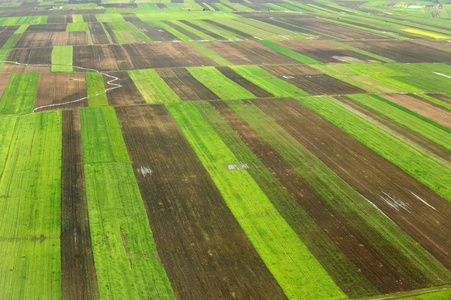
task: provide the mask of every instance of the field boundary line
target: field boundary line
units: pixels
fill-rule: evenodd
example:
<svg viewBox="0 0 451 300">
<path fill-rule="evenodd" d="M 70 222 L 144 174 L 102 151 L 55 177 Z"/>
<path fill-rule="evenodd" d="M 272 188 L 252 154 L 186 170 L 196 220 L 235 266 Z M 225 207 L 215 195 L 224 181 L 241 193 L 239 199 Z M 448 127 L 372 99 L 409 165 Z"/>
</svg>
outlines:
<svg viewBox="0 0 451 300">
<path fill-rule="evenodd" d="M 79 102 L 88 99 L 88 97 L 94 97 L 99 95 L 104 94 L 112 90 L 117 89 L 122 87 L 122 85 L 118 83 L 113 82 L 119 80 L 119 78 L 115 76 L 104 73 L 98 70 L 76 66 L 73 65 L 70 67 L 91 72 L 95 72 L 105 76 L 112 79 L 106 82 L 109 85 L 114 87 L 107 88 L 102 92 L 100 92 L 94 95 L 88 96 L 78 99 L 60 103 L 50 104 L 39 106 L 33 109 L 31 113 L 35 113 L 38 109 L 39 110 L 43 108 L 59 106 Z M 0 60 L 0 64 L 3 63 L 19 65 L 28 66 L 46 67 L 59 66 L 66 66 L 68 65 L 50 64 L 30 64 L 22 63 L 11 61 L 6 61 Z M 17 114 L 13 116 L 18 116 Z"/>
</svg>

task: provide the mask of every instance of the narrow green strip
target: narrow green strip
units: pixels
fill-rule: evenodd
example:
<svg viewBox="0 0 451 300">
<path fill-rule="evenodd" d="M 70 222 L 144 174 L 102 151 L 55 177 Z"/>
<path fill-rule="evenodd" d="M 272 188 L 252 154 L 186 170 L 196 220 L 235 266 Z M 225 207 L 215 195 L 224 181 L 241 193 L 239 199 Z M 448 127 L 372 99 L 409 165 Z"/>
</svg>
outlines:
<svg viewBox="0 0 451 300">
<path fill-rule="evenodd" d="M 189 44 L 201 52 L 206 56 L 211 59 L 218 64 L 224 66 L 228 66 L 232 64 L 214 52 L 210 50 L 198 42 L 192 41 L 193 42 L 189 42 Z"/>
<path fill-rule="evenodd" d="M 51 69 L 52 72 L 62 72 L 69 73 L 73 71 L 72 67 L 73 63 L 73 46 L 54 46 L 52 52 L 51 60 L 52 64 Z"/>
<path fill-rule="evenodd" d="M 128 72 L 133 81 L 140 92 L 144 99 L 148 103 L 163 103 L 180 102 L 181 100 L 179 96 L 171 89 L 157 73 L 154 69 L 149 69 L 145 70 L 134 70 Z"/>
<path fill-rule="evenodd" d="M 102 74 L 94 72 L 85 72 L 85 77 L 87 89 L 88 99 L 88 103 L 90 107 L 100 106 L 104 106 L 108 105 L 107 95 L 105 91 L 104 80 Z"/>
<path fill-rule="evenodd" d="M 307 64 L 323 64 L 323 63 L 307 56 L 301 54 L 297 52 L 282 46 L 278 44 L 271 41 L 264 40 L 260 40 L 259 43 L 268 47 L 276 51 L 289 57 L 299 61 L 300 62 Z"/>
</svg>

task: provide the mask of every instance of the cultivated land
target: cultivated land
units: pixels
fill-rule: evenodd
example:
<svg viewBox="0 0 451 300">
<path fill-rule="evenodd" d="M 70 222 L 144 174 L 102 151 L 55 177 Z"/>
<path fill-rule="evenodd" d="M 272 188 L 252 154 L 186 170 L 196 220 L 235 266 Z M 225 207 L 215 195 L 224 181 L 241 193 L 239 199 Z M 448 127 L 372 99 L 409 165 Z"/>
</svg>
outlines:
<svg viewBox="0 0 451 300">
<path fill-rule="evenodd" d="M 451 2 L 445 0 L 409 2 L 316 0 L 144 0 L 84 1 L 0 0 L 0 231 L 0 299 L 355 299 L 378 298 L 451 299 Z"/>
</svg>

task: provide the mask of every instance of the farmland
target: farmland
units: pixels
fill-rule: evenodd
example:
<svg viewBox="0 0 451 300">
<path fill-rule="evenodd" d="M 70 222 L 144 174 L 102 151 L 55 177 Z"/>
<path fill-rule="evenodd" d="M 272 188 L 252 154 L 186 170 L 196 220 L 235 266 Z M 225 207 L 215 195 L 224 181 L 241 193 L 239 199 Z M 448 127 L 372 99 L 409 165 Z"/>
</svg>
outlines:
<svg viewBox="0 0 451 300">
<path fill-rule="evenodd" d="M 451 297 L 451 4 L 443 0 L 409 2 L 315 0 L 158 1 L 154 0 L 78 1 L 0 0 L 0 211 L 0 299 L 371 299 L 376 298 L 447 299 Z"/>
</svg>

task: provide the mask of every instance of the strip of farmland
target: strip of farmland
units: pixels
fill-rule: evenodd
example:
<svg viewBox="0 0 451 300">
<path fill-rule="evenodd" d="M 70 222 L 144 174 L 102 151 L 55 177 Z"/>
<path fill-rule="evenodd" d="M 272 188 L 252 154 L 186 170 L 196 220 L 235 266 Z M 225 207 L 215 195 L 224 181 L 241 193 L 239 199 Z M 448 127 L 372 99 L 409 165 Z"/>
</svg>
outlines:
<svg viewBox="0 0 451 300">
<path fill-rule="evenodd" d="M 113 82 L 116 84 L 120 84 L 122 87 L 108 91 L 107 95 L 108 101 L 111 106 L 124 105 L 144 104 L 145 102 L 134 82 L 130 77 L 128 72 L 116 72 L 108 74 L 119 79 Z M 108 88 L 112 88 L 107 82 L 112 80 L 112 78 L 104 76 L 104 85 Z"/>
<path fill-rule="evenodd" d="M 39 77 L 39 73 L 16 73 L 12 74 L 4 91 L 0 103 L 0 114 L 5 115 L 14 115 L 24 113 L 28 113 L 32 111 L 34 105 Z"/>
<path fill-rule="evenodd" d="M 61 193 L 61 275 L 62 299 L 98 299 L 97 283 L 92 248 L 91 236 L 88 219 L 88 214 L 84 180 L 82 153 L 81 128 L 80 118 L 78 111 L 63 111 L 62 146 Z"/>
<path fill-rule="evenodd" d="M 223 66 L 225 67 L 216 67 L 216 69 L 229 79 L 246 89 L 250 92 L 257 97 L 275 97 L 272 94 L 255 84 L 240 75 L 228 67 Z"/>
<path fill-rule="evenodd" d="M 178 20 L 178 22 L 182 23 L 199 31 L 210 36 L 211 37 L 217 40 L 227 40 L 227 39 L 217 34 L 202 27 L 192 23 L 186 20 Z"/>
<path fill-rule="evenodd" d="M 244 32 L 230 27 L 214 21 L 212 20 L 205 19 L 201 21 L 215 26 L 226 30 L 238 35 L 246 39 L 256 39 L 251 35 L 249 34 Z"/>
<path fill-rule="evenodd" d="M 358 218 L 354 213 L 350 222 L 320 196 L 287 162 L 269 145 L 231 110 L 221 102 L 211 102 L 221 115 L 264 164 L 266 168 L 270 169 L 278 180 L 287 190 L 293 198 L 316 224 L 326 232 L 330 239 L 369 282 L 383 293 L 393 292 L 411 288 L 416 285 L 424 286 L 424 282 L 415 278 L 412 274 L 416 275 L 419 271 L 411 264 L 406 264 L 405 256 L 388 242 L 385 238 L 372 228 L 364 218 Z M 392 259 L 396 257 L 395 261 L 403 260 L 405 264 L 401 267 L 392 265 L 388 258 Z M 377 244 L 384 244 L 386 253 L 382 252 Z M 374 236 L 372 240 L 369 236 Z"/>
<path fill-rule="evenodd" d="M 46 110 L 59 110 L 66 109 L 87 107 L 88 103 L 86 99 L 85 100 L 69 103 L 70 102 L 87 97 L 87 92 L 85 79 L 85 75 L 82 73 L 42 73 L 39 78 L 36 96 L 36 100 L 33 107 L 39 111 Z M 51 105 L 56 104 L 56 107 Z"/>
<path fill-rule="evenodd" d="M 177 78 L 185 85 L 189 88 L 202 100 L 215 100 L 220 99 L 219 97 L 199 81 L 195 78 L 184 68 L 175 68 L 171 70 Z"/>
<path fill-rule="evenodd" d="M 428 251 L 432 254 L 446 267 L 450 270 L 451 264 L 447 258 L 451 250 L 450 233 L 447 225 L 450 221 L 447 217 L 451 211 L 451 206 L 450 202 L 436 194 L 431 190 L 341 130 L 293 100 L 284 100 L 268 102 L 264 100 L 253 103 L 270 116 L 311 152 L 321 159 L 335 172 L 349 183 L 356 190 L 380 209 Z M 321 136 L 321 140 L 313 138 L 311 136 Z M 429 222 L 430 218 L 438 221 L 433 223 Z M 292 121 L 286 122 L 287 118 Z M 276 111 L 275 107 L 281 109 Z"/>
<path fill-rule="evenodd" d="M 15 118 L 0 119 L 1 135 L 0 169 L 2 175 L 0 181 L 0 208 L 2 212 L 2 220 L 0 228 L 0 299 L 30 299 L 34 298 L 49 299 L 61 298 L 60 229 L 61 177 L 61 113 L 54 112 L 23 116 L 19 119 Z"/>
<path fill-rule="evenodd" d="M 319 298 L 342 297 L 343 293 L 296 235 L 244 168 L 211 127 L 202 117 L 192 104 L 187 103 L 183 105 L 172 105 L 168 108 L 171 112 L 204 165 L 223 196 L 228 206 L 252 243 L 288 297 L 293 298 L 303 294 L 306 298 Z M 203 136 L 205 140 L 199 140 L 197 136 Z M 231 171 L 229 165 L 236 166 Z M 317 289 L 318 285 L 322 287 L 321 291 Z"/>
<path fill-rule="evenodd" d="M 238 223 L 234 218 L 217 188 L 174 120 L 164 106 L 159 105 L 151 106 L 125 107 L 116 108 L 135 172 L 161 258 L 177 297 L 192 299 L 229 297 L 233 295 L 237 298 L 260 298 L 285 299 L 284 294 L 254 249 Z"/>
<path fill-rule="evenodd" d="M 92 42 L 95 44 L 109 44 L 109 40 L 101 24 L 99 23 L 89 23 L 88 26 L 90 33 L 90 34 L 92 38 Z"/>
<path fill-rule="evenodd" d="M 88 103 L 90 107 L 108 105 L 107 94 L 106 96 L 103 75 L 99 73 L 95 72 L 86 72 L 85 75 L 86 84 L 88 99 Z"/>
<path fill-rule="evenodd" d="M 162 21 L 162 22 L 178 31 L 179 32 L 194 40 L 200 40 L 203 38 L 201 38 L 197 35 L 185 29 L 171 21 Z"/>
<path fill-rule="evenodd" d="M 15 32 L 19 27 L 20 26 L 10 26 L 6 27 L 0 27 L 0 48 L 2 48 L 5 44 Z"/>
<path fill-rule="evenodd" d="M 88 108 L 80 111 L 84 170 L 92 244 L 100 298 L 144 298 L 149 299 L 158 298 L 173 299 L 174 295 L 164 269 L 160 262 L 142 199 L 139 192 L 115 112 L 111 106 L 100 108 Z"/>
<path fill-rule="evenodd" d="M 130 78 L 131 78 L 147 104 L 148 103 L 157 103 L 180 102 L 181 100 L 180 98 L 153 68 L 148 70 L 139 70 L 129 71 Z"/>
<path fill-rule="evenodd" d="M 54 46 L 52 50 L 52 54 L 51 59 L 52 64 L 51 68 L 52 72 L 72 72 L 73 70 L 72 66 L 73 64 L 73 47 L 71 46 Z"/>
</svg>

